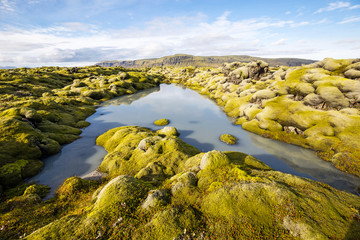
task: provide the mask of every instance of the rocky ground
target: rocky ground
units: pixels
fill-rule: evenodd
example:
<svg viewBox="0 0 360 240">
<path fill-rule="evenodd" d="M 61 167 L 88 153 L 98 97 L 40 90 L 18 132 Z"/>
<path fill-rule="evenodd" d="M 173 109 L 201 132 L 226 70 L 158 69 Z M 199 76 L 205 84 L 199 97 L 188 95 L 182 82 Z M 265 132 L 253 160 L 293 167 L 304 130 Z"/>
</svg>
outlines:
<svg viewBox="0 0 360 240">
<path fill-rule="evenodd" d="M 84 119 L 94 112 L 96 104 L 108 99 L 158 85 L 161 82 L 180 83 L 212 98 L 230 116 L 245 129 L 261 135 L 316 150 L 322 158 L 330 161 L 341 170 L 360 176 L 360 138 L 360 61 L 326 59 L 320 62 L 298 67 L 286 67 L 272 68 L 262 61 L 225 64 L 222 68 L 162 67 L 143 70 L 128 70 L 121 68 L 88 67 L 84 68 L 48 68 L 1 70 L 0 139 L 0 239 L 26 238 L 31 239 L 254 239 L 356 239 L 360 234 L 360 197 L 334 189 L 328 185 L 275 171 L 253 157 L 243 153 L 214 151 L 203 153 L 178 138 L 178 131 L 170 125 L 156 132 L 140 127 L 121 127 L 110 130 L 97 138 L 97 144 L 104 146 L 108 152 L 97 172 L 84 178 L 74 177 L 67 179 L 58 189 L 55 197 L 46 201 L 42 200 L 49 190 L 47 186 L 24 184 L 22 180 L 37 173 L 42 167 L 41 158 L 59 151 L 61 145 L 77 139 L 83 127 L 89 125 Z"/>
</svg>

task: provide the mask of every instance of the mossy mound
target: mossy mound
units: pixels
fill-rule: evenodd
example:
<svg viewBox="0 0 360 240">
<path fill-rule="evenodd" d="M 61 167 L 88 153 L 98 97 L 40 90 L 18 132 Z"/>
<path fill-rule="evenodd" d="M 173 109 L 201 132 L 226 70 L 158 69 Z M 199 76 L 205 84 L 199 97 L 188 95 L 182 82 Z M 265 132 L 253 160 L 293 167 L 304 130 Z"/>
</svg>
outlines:
<svg viewBox="0 0 360 240">
<path fill-rule="evenodd" d="M 165 134 L 161 130 L 154 132 L 146 128 L 132 126 L 134 127 L 121 127 L 110 130 L 97 138 L 96 143 L 104 147 L 109 153 L 104 159 L 99 168 L 101 171 L 106 172 L 111 176 L 123 174 L 134 175 L 138 174 L 142 178 L 146 177 L 150 178 L 153 173 L 156 175 L 160 174 L 169 175 L 173 175 L 177 170 L 182 168 L 181 162 L 185 159 L 198 153 L 197 149 L 185 143 L 174 134 Z M 155 163 L 161 170 L 151 170 Z"/>
<path fill-rule="evenodd" d="M 26 188 L 23 195 L 25 196 L 26 195 L 37 194 L 40 198 L 44 198 L 50 191 L 50 187 L 42 185 L 37 184 L 33 184 Z"/>
<path fill-rule="evenodd" d="M 155 121 L 154 122 L 155 125 L 162 126 L 168 125 L 170 122 L 169 120 L 164 118 L 165 119 L 159 119 Z"/>
<path fill-rule="evenodd" d="M 88 186 L 90 182 L 89 180 L 85 180 L 78 177 L 73 177 L 66 179 L 62 185 L 57 189 L 56 194 L 60 196 L 61 197 L 67 197 L 81 191 Z"/>
<path fill-rule="evenodd" d="M 260 238 L 273 239 L 355 239 L 360 233 L 359 215 L 360 197 L 336 190 L 327 185 L 303 178 L 275 171 L 252 156 L 243 153 L 214 151 L 203 153 L 184 154 L 184 148 L 174 148 L 172 154 L 182 158 L 174 161 L 178 167 L 171 167 L 172 174 L 158 175 L 154 174 L 152 178 L 160 178 L 157 182 L 150 178 L 141 178 L 130 176 L 141 167 L 144 158 L 148 159 L 146 168 L 149 173 L 157 173 L 169 171 L 161 160 L 163 156 L 171 157 L 164 151 L 126 160 L 133 162 L 124 169 L 121 163 L 116 166 L 128 175 L 117 176 L 93 192 L 93 197 L 74 209 L 75 214 L 67 214 L 29 235 L 26 239 L 61 238 L 77 239 L 81 238 L 124 239 L 256 239 Z M 128 145 L 134 155 L 136 151 L 154 151 L 160 141 L 171 143 L 176 137 L 162 137 L 147 129 L 138 127 L 121 127 L 109 131 L 98 138 L 98 142 L 103 144 L 109 151 L 108 156 L 115 157 L 114 153 Z M 76 178 L 69 178 L 60 189 L 72 183 L 82 181 Z M 144 149 L 136 149 L 136 145 L 143 140 L 150 144 L 144 144 Z M 121 158 L 121 154 L 116 154 L 117 158 Z M 109 173 L 119 172 L 114 169 Z"/>
<path fill-rule="evenodd" d="M 223 142 L 224 142 L 229 145 L 232 145 L 236 144 L 238 139 L 234 136 L 230 134 L 223 134 L 220 136 L 220 140 Z"/>
</svg>

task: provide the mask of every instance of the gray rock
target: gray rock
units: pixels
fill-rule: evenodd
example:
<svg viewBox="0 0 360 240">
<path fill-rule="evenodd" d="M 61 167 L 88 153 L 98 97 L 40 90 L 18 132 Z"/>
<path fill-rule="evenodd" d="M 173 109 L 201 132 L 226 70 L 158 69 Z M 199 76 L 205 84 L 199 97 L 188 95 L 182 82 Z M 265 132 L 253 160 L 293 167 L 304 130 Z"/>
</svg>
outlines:
<svg viewBox="0 0 360 240">
<path fill-rule="evenodd" d="M 355 79 L 360 78 L 360 70 L 352 69 L 350 69 L 345 72 L 344 73 L 345 77 L 352 79 Z"/>
<path fill-rule="evenodd" d="M 169 196 L 168 191 L 164 190 L 152 190 L 147 197 L 142 205 L 142 208 L 147 210 L 154 207 L 158 206 L 165 205 L 167 204 L 169 200 Z"/>
<path fill-rule="evenodd" d="M 159 162 L 151 162 L 153 163 L 149 163 L 146 167 L 141 169 L 136 175 L 135 177 L 139 179 L 152 180 L 157 180 L 155 179 L 162 180 L 165 175 L 164 170 L 167 168 L 164 166 Z"/>
<path fill-rule="evenodd" d="M 177 180 L 173 185 L 171 189 L 171 192 L 174 194 L 180 190 L 186 187 L 195 186 L 197 185 L 197 181 L 196 174 L 192 172 L 185 172 L 177 178 Z"/>
<path fill-rule="evenodd" d="M 166 126 L 168 127 L 164 127 L 164 128 L 157 131 L 160 135 L 161 134 L 169 136 L 178 136 L 180 135 L 176 128 L 171 126 Z"/>
<path fill-rule="evenodd" d="M 303 99 L 305 105 L 316 106 L 324 102 L 325 101 L 321 98 L 322 97 L 316 94 L 312 93 L 308 95 Z"/>
</svg>

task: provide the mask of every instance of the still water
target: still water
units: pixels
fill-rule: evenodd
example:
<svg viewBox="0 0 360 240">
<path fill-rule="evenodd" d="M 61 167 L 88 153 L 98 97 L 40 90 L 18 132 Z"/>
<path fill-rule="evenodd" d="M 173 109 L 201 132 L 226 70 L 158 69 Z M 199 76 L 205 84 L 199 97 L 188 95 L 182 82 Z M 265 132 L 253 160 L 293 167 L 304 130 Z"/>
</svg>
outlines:
<svg viewBox="0 0 360 240">
<path fill-rule="evenodd" d="M 60 153 L 49 157 L 44 160 L 44 169 L 37 175 L 29 180 L 50 186 L 53 194 L 57 187 L 67 178 L 73 176 L 82 176 L 96 169 L 101 162 L 106 153 L 102 147 L 95 145 L 95 139 L 104 132 L 115 127 L 133 125 L 147 127 L 156 130 L 162 128 L 153 124 L 153 121 L 162 118 L 166 118 L 170 120 L 169 126 L 177 127 L 181 139 L 203 151 L 209 151 L 215 149 L 222 151 L 240 151 L 254 156 L 276 170 L 316 180 L 330 185 L 338 189 L 350 192 L 357 193 L 356 187 L 360 185 L 360 179 L 351 175 L 341 172 L 328 163 L 318 158 L 313 151 L 258 136 L 244 130 L 239 126 L 232 125 L 232 119 L 228 118 L 224 113 L 214 102 L 192 90 L 178 86 L 163 84 L 156 88 L 145 90 L 132 95 L 124 96 L 104 102 L 93 115 L 86 120 L 92 124 L 83 130 L 81 138 L 63 147 Z M 219 135 L 229 133 L 239 138 L 237 145 L 227 145 L 219 140 Z"/>
</svg>

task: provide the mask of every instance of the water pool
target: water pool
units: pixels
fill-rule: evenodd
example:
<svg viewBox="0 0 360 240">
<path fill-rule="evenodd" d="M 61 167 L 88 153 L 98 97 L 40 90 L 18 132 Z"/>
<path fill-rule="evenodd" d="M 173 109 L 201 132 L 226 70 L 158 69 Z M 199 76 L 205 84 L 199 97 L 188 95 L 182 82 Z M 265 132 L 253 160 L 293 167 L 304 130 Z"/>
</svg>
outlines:
<svg viewBox="0 0 360 240">
<path fill-rule="evenodd" d="M 319 159 L 313 151 L 296 146 L 265 138 L 246 131 L 239 126 L 233 125 L 231 120 L 214 102 L 192 90 L 180 86 L 163 84 L 156 88 L 146 90 L 130 95 L 119 97 L 105 102 L 98 107 L 96 112 L 86 120 L 92 124 L 83 130 L 81 138 L 63 147 L 60 153 L 44 159 L 44 167 L 42 171 L 30 180 L 50 186 L 53 194 L 57 187 L 67 178 L 75 175 L 82 176 L 95 170 L 101 162 L 106 153 L 102 147 L 95 145 L 96 137 L 108 130 L 115 127 L 131 125 L 146 127 L 156 130 L 162 128 L 153 124 L 153 121 L 162 118 L 170 119 L 170 126 L 176 127 L 180 133 L 180 138 L 202 151 L 209 151 L 215 149 L 222 151 L 240 151 L 254 156 L 276 170 L 319 181 L 330 185 L 338 189 L 358 194 L 356 189 L 360 184 L 360 179 L 354 176 L 345 173 L 335 168 L 329 163 Z M 219 140 L 219 135 L 229 133 L 240 139 L 236 145 L 227 145 Z"/>
</svg>

